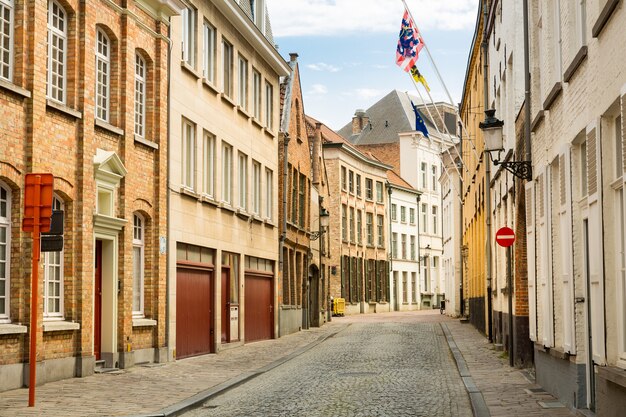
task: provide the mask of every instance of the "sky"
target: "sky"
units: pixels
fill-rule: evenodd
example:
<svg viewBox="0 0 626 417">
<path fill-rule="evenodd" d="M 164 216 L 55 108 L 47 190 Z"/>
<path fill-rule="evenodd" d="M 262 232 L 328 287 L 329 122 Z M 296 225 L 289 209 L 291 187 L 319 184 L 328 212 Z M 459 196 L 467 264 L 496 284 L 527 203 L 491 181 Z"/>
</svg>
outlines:
<svg viewBox="0 0 626 417">
<path fill-rule="evenodd" d="M 416 95 L 415 88 L 410 77 L 395 64 L 395 54 L 404 7 L 402 0 L 266 0 L 275 41 L 282 56 L 289 61 L 289 53 L 298 53 L 304 108 L 306 113 L 336 130 L 350 122 L 356 109 L 366 109 L 394 89 Z M 407 5 L 455 104 L 460 102 L 469 50 L 472 41 L 478 8 L 478 0 L 406 0 Z M 440 81 L 424 48 L 420 53 L 417 66 L 429 83 L 434 101 L 449 101 L 448 96 Z"/>
</svg>

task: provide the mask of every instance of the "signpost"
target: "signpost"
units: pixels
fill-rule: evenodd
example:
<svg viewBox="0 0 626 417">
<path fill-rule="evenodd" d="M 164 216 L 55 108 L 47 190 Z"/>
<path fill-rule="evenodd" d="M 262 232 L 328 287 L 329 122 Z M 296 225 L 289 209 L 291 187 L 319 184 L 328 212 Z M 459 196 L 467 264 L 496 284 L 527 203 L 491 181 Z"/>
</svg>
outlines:
<svg viewBox="0 0 626 417">
<path fill-rule="evenodd" d="M 498 244 L 503 247 L 509 247 L 514 244 L 515 238 L 515 233 L 511 228 L 507 227 L 502 227 L 497 231 L 495 239 Z"/>
<path fill-rule="evenodd" d="M 513 350 L 514 346 L 513 335 L 513 316 L 512 305 L 513 307 L 512 299 L 513 295 L 512 272 L 512 258 L 511 247 L 515 241 L 515 233 L 510 227 L 502 227 L 497 231 L 495 239 L 500 246 L 507 248 L 507 285 L 508 289 L 509 331 L 509 362 L 510 366 L 514 366 L 514 359 Z"/>
<path fill-rule="evenodd" d="M 51 223 L 53 192 L 53 182 L 54 178 L 52 174 L 27 174 L 25 179 L 24 212 L 24 217 L 21 229 L 26 232 L 32 232 L 32 267 L 30 329 L 29 383 L 29 407 L 34 407 L 35 403 L 36 366 L 37 315 L 39 310 L 38 277 L 38 271 L 40 255 L 40 232 L 49 232 Z"/>
</svg>

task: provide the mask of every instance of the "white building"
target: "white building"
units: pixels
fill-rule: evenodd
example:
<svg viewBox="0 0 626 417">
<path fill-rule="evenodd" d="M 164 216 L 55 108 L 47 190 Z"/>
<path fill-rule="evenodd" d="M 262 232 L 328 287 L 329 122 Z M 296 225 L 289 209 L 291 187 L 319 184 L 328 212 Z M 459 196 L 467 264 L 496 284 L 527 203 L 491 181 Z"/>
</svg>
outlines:
<svg viewBox="0 0 626 417">
<path fill-rule="evenodd" d="M 419 192 L 412 187 L 391 169 L 387 174 L 388 183 L 387 190 L 390 196 L 389 200 L 391 239 L 390 249 L 391 255 L 390 300 L 393 311 L 401 311 L 416 310 L 420 308 L 419 276 L 419 249 L 418 214 Z"/>
</svg>

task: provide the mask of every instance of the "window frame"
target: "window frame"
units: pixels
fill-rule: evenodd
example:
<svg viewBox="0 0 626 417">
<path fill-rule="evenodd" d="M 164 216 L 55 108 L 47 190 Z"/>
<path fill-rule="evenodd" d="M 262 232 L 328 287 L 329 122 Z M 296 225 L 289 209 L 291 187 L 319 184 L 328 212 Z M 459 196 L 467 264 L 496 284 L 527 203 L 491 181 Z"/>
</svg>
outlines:
<svg viewBox="0 0 626 417">
<path fill-rule="evenodd" d="M 438 206 L 436 205 L 432 205 L 431 208 L 431 218 L 433 223 L 432 224 L 432 233 L 433 235 L 437 235 L 439 230 L 438 223 Z"/>
<path fill-rule="evenodd" d="M 240 209 L 247 211 L 248 199 L 248 156 L 240 151 L 238 154 L 238 204 Z"/>
<path fill-rule="evenodd" d="M 182 121 L 182 159 L 181 163 L 182 169 L 182 175 L 181 182 L 183 187 L 190 190 L 194 190 L 196 181 L 195 177 L 196 151 L 196 138 L 197 134 L 196 130 L 197 128 L 196 124 L 187 119 L 183 118 Z M 189 128 L 191 128 L 191 138 L 189 135 Z"/>
<path fill-rule="evenodd" d="M 383 183 L 379 181 L 376 181 L 376 202 L 378 203 L 382 203 L 383 201 Z"/>
<path fill-rule="evenodd" d="M 397 221 L 397 205 L 396 203 L 392 203 L 391 206 L 391 220 L 395 222 Z"/>
<path fill-rule="evenodd" d="M 259 217 L 261 213 L 261 165 L 258 161 L 252 160 L 252 183 L 251 190 L 252 194 L 251 205 L 251 211 Z"/>
<path fill-rule="evenodd" d="M 5 52 L 8 57 L 7 61 L 0 61 L 0 79 L 3 79 L 9 82 L 13 82 L 14 62 L 14 49 L 15 37 L 14 33 L 15 19 L 15 4 L 13 0 L 0 0 L 0 18 L 3 16 L 2 9 L 3 7 L 9 10 L 8 33 L 0 32 L 0 40 L 4 37 L 8 37 L 8 48 L 6 49 L 2 46 L 3 42 L 0 41 L 0 57 L 2 57 Z M 6 68 L 7 76 L 3 75 Z M 0 28 L 6 25 L 0 24 Z"/>
<path fill-rule="evenodd" d="M 406 223 L 406 206 L 402 205 L 400 208 L 400 220 L 402 223 Z"/>
<path fill-rule="evenodd" d="M 341 233 L 342 241 L 347 241 L 348 232 L 347 231 L 347 207 L 344 203 L 342 206 L 341 217 L 342 215 Z"/>
<path fill-rule="evenodd" d="M 358 244 L 362 244 L 362 211 L 357 209 L 356 215 L 356 219 L 357 227 L 356 225 L 357 242 Z"/>
<path fill-rule="evenodd" d="M 97 28 L 96 32 L 95 51 L 95 83 L 96 83 L 94 104 L 95 108 L 95 117 L 105 122 L 110 122 L 111 80 L 111 49 L 112 43 L 110 38 L 102 28 Z M 102 44 L 102 49 L 107 49 L 105 54 L 99 49 Z M 103 41 L 100 40 L 101 36 Z"/>
<path fill-rule="evenodd" d="M 273 171 L 267 167 L 265 170 L 266 196 L 265 207 L 266 215 L 267 220 L 273 220 Z"/>
<path fill-rule="evenodd" d="M 145 60 L 139 53 L 135 53 L 135 64 L 134 85 L 135 89 L 134 124 L 134 134 L 139 137 L 145 138 L 146 134 L 146 109 L 148 68 Z M 141 70 L 143 71 L 143 75 L 141 74 Z"/>
<path fill-rule="evenodd" d="M 265 83 L 265 124 L 267 129 L 273 130 L 273 116 L 274 110 L 273 95 L 274 86 L 270 82 L 266 80 Z"/>
<path fill-rule="evenodd" d="M 196 63 L 196 47 L 197 39 L 196 41 L 197 33 L 197 10 L 191 6 L 187 6 L 182 9 L 181 14 L 182 21 L 181 26 L 182 33 L 181 46 L 181 50 L 182 54 L 181 58 L 185 63 L 194 68 Z"/>
<path fill-rule="evenodd" d="M 11 299 L 10 295 L 11 281 L 11 259 L 12 215 L 12 190 L 4 183 L 0 180 L 0 228 L 5 228 L 5 242 L 3 243 L 5 250 L 4 269 L 4 276 L 2 279 L 4 282 L 4 296 L 1 297 L 4 299 L 4 311 L 0 310 L 0 323 L 10 323 L 10 305 Z M 3 201 L 4 202 L 5 208 L 5 214 L 3 217 L 1 209 Z M 5 197 L 2 201 L 2 191 L 5 191 Z"/>
<path fill-rule="evenodd" d="M 216 160 L 215 155 L 216 140 L 215 136 L 210 133 L 205 131 L 203 135 L 203 183 L 202 187 L 203 194 L 215 199 L 215 176 Z"/>
<path fill-rule="evenodd" d="M 377 234 L 377 244 L 379 248 L 384 248 L 384 216 L 379 214 L 378 214 L 376 218 Z"/>
<path fill-rule="evenodd" d="M 232 98 L 233 92 L 233 76 L 234 54 L 234 48 L 232 43 L 231 43 L 223 37 L 222 40 L 222 91 L 225 96 Z"/>
<path fill-rule="evenodd" d="M 240 54 L 239 53 L 238 60 L 238 103 L 240 107 L 244 110 L 248 110 L 248 97 L 249 69 L 249 64 L 247 59 Z"/>
<path fill-rule="evenodd" d="M 357 173 L 356 176 L 356 195 L 357 197 L 361 197 L 362 193 L 361 186 L 361 175 Z"/>
<path fill-rule="evenodd" d="M 216 38 L 217 31 L 215 27 L 207 21 L 205 20 L 203 24 L 203 78 L 211 84 L 215 84 L 216 50 L 217 49 L 216 42 Z"/>
<path fill-rule="evenodd" d="M 374 245 L 374 240 L 373 219 L 373 213 L 369 212 L 366 212 L 366 229 L 367 241 L 367 245 L 372 246 Z"/>
<path fill-rule="evenodd" d="M 44 320 L 63 320 L 64 316 L 64 250 L 57 252 L 43 252 L 43 268 L 44 272 L 43 281 L 43 314 Z M 50 296 L 49 291 L 51 282 L 50 279 L 50 268 L 53 267 L 59 268 L 58 278 L 54 281 L 58 286 L 58 296 Z M 58 195 L 54 194 L 52 206 L 53 210 L 64 210 L 64 205 L 63 201 Z M 50 299 L 59 299 L 59 310 L 51 313 L 48 311 Z M 58 256 L 57 260 L 51 259 Z"/>
<path fill-rule="evenodd" d="M 49 0 L 48 5 L 47 42 L 48 40 L 47 51 L 47 85 L 46 92 L 47 98 L 65 105 L 67 98 L 67 66 L 68 44 L 68 29 L 69 17 L 68 13 L 62 5 L 55 0 Z M 52 70 L 53 65 L 52 51 L 53 53 L 53 41 L 56 35 L 58 40 L 63 41 L 63 48 L 57 48 L 63 53 L 63 58 L 59 62 L 62 66 L 62 71 L 54 73 Z M 63 30 L 53 26 L 53 12 L 55 6 L 63 13 Z M 57 76 L 57 85 L 52 85 L 53 74 Z"/>
<path fill-rule="evenodd" d="M 221 197 L 221 201 L 229 205 L 232 205 L 232 197 L 233 175 L 233 149 L 232 145 L 222 141 L 222 160 Z"/>
<path fill-rule="evenodd" d="M 145 233 L 145 218 L 139 213 L 133 213 L 133 237 L 132 241 L 133 253 L 133 288 L 132 311 L 132 318 L 145 318 Z M 137 248 L 139 251 L 139 275 L 135 276 L 136 270 L 136 260 L 135 256 Z M 137 300 L 139 304 L 138 309 L 136 305 L 135 292 L 138 286 L 139 290 L 139 299 Z M 137 231 L 139 231 L 139 235 L 137 238 Z M 136 282 L 137 278 L 140 282 Z"/>
<path fill-rule="evenodd" d="M 373 179 L 369 178 L 367 178 L 365 179 L 366 189 L 366 200 L 373 201 Z"/>
<path fill-rule="evenodd" d="M 409 224 L 414 225 L 415 223 L 415 209 L 412 207 L 410 207 L 409 210 Z"/>
</svg>

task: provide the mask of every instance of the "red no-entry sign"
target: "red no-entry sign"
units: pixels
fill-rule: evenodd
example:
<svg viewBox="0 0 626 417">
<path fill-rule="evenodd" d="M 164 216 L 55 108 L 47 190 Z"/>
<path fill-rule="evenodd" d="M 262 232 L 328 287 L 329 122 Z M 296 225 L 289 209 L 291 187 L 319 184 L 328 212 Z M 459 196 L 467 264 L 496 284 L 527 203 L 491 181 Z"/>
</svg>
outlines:
<svg viewBox="0 0 626 417">
<path fill-rule="evenodd" d="M 515 238 L 515 233 L 511 228 L 507 227 L 502 227 L 497 231 L 495 239 L 498 244 L 503 247 L 508 247 L 514 244 Z"/>
</svg>

